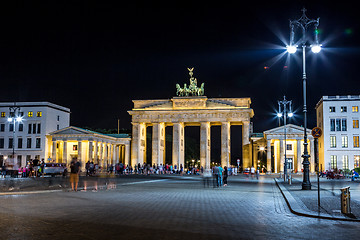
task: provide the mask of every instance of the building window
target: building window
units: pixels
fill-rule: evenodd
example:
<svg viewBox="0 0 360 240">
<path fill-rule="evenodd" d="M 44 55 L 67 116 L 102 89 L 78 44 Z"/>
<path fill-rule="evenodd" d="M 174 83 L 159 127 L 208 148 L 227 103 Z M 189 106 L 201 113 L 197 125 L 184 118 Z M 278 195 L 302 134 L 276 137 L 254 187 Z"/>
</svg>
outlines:
<svg viewBox="0 0 360 240">
<path fill-rule="evenodd" d="M 286 150 L 287 150 L 291 151 L 292 149 L 292 144 L 287 144 L 286 146 Z"/>
<path fill-rule="evenodd" d="M 331 155 L 330 158 L 330 168 L 332 169 L 336 169 L 337 167 L 337 156 L 335 155 Z"/>
<path fill-rule="evenodd" d="M 359 128 L 359 120 L 353 120 L 353 128 Z"/>
<path fill-rule="evenodd" d="M 27 138 L 27 148 L 31 148 L 32 146 L 32 139 L 31 138 Z"/>
<path fill-rule="evenodd" d="M 40 134 L 41 132 L 41 125 L 39 122 L 37 125 L 37 134 Z"/>
<path fill-rule="evenodd" d="M 40 148 L 41 144 L 41 138 L 36 138 L 36 148 Z"/>
<path fill-rule="evenodd" d="M 18 138 L 18 148 L 21 149 L 22 147 L 23 139 L 22 138 Z"/>
<path fill-rule="evenodd" d="M 353 136 L 353 140 L 354 148 L 359 148 L 359 136 Z"/>
<path fill-rule="evenodd" d="M 336 131 L 341 131 L 341 119 L 336 119 Z"/>
<path fill-rule="evenodd" d="M 31 112 L 28 112 L 28 117 L 33 117 L 33 112 L 29 111 Z"/>
<path fill-rule="evenodd" d="M 336 136 L 330 136 L 330 148 L 336 148 Z"/>
<path fill-rule="evenodd" d="M 57 118 L 57 121 L 60 121 L 60 116 L 58 114 Z"/>
<path fill-rule="evenodd" d="M 34 134 L 36 134 L 36 123 L 34 123 L 32 127 L 33 133 Z"/>
<path fill-rule="evenodd" d="M 329 108 L 329 112 L 335 112 L 335 106 L 330 106 Z"/>
<path fill-rule="evenodd" d="M 343 169 L 349 169 L 349 160 L 348 155 L 343 155 L 342 157 L 343 165 Z"/>
<path fill-rule="evenodd" d="M 341 119 L 341 131 L 347 131 L 347 123 L 346 119 Z"/>
<path fill-rule="evenodd" d="M 21 167 L 22 159 L 22 155 L 18 155 L 17 158 L 17 164 L 20 168 Z"/>
<path fill-rule="evenodd" d="M 6 113 L 5 112 L 1 112 L 1 117 L 4 118 L 6 117 Z"/>
<path fill-rule="evenodd" d="M 15 124 L 11 123 L 9 125 L 9 131 L 12 132 L 14 131 L 14 125 Z"/>
<path fill-rule="evenodd" d="M 360 166 L 360 155 L 354 155 L 354 168 L 359 168 Z"/>
<path fill-rule="evenodd" d="M 28 124 L 28 134 L 31 134 L 32 130 L 32 124 Z"/>
<path fill-rule="evenodd" d="M 22 132 L 23 130 L 23 124 L 21 123 L 19 123 L 19 132 Z"/>
<path fill-rule="evenodd" d="M 358 106 L 352 106 L 352 112 L 358 112 Z"/>
<path fill-rule="evenodd" d="M 347 107 L 345 106 L 341 106 L 341 112 L 347 112 Z"/>
<path fill-rule="evenodd" d="M 3 149 L 4 147 L 4 138 L 0 138 L 0 149 Z"/>
<path fill-rule="evenodd" d="M 342 146 L 343 148 L 347 148 L 348 146 L 348 137 L 346 136 L 342 136 Z"/>
<path fill-rule="evenodd" d="M 5 124 L 0 124 L 0 132 L 4 132 L 5 130 Z"/>
<path fill-rule="evenodd" d="M 13 148 L 14 147 L 13 144 L 13 138 L 9 138 L 8 147 L 9 148 Z"/>
<path fill-rule="evenodd" d="M 60 128 L 59 124 L 57 124 L 57 130 L 61 129 Z"/>
<path fill-rule="evenodd" d="M 330 131 L 335 131 L 335 119 L 330 119 Z"/>
<path fill-rule="evenodd" d="M 77 151 L 78 150 L 77 146 L 78 147 L 77 145 L 73 145 L 73 151 Z"/>
<path fill-rule="evenodd" d="M 42 117 L 42 112 L 40 111 L 38 111 L 36 116 L 38 117 Z"/>
</svg>

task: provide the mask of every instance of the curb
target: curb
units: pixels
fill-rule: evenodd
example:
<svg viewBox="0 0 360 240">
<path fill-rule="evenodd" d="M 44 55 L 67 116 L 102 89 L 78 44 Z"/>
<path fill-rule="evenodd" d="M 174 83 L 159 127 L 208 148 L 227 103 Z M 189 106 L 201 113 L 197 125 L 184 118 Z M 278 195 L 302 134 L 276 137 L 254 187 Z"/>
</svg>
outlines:
<svg viewBox="0 0 360 240">
<path fill-rule="evenodd" d="M 274 178 L 274 180 L 279 189 L 283 196 L 287 204 L 287 205 L 292 213 L 301 216 L 314 218 L 332 220 L 349 221 L 356 222 L 360 222 L 360 219 L 354 219 L 343 217 L 334 217 L 328 214 L 319 213 L 315 214 L 314 213 L 313 211 L 309 211 L 305 210 L 299 205 L 291 194 L 282 184 L 278 182 L 276 178 Z"/>
</svg>

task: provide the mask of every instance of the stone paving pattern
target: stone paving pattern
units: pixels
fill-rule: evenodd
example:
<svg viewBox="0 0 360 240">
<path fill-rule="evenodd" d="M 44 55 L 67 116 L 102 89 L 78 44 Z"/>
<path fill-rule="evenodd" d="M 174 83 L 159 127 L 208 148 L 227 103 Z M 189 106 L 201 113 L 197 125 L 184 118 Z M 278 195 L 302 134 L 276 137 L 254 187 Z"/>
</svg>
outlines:
<svg viewBox="0 0 360 240">
<path fill-rule="evenodd" d="M 229 186 L 221 188 L 204 188 L 200 177 L 156 177 L 141 176 L 103 180 L 108 183 L 106 188 L 98 188 L 97 192 L 89 191 L 71 192 L 63 191 L 48 193 L 0 196 L 0 232 L 4 239 L 312 239 L 354 238 L 359 236 L 359 223 L 337 221 L 308 218 L 295 215 L 291 213 L 272 177 L 260 177 L 259 181 L 241 176 L 229 177 Z"/>
</svg>

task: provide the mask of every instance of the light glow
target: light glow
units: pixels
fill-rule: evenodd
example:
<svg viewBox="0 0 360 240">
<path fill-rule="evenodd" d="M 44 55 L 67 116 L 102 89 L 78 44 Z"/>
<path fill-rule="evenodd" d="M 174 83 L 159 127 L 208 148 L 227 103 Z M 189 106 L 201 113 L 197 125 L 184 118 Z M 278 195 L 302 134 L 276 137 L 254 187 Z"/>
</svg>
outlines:
<svg viewBox="0 0 360 240">
<path fill-rule="evenodd" d="M 8 122 L 12 122 L 13 120 L 12 116 L 11 118 L 10 116 L 8 119 Z"/>
<path fill-rule="evenodd" d="M 311 51 L 314 53 L 319 53 L 321 50 L 321 45 L 317 45 L 319 44 L 315 45 L 312 45 L 311 47 Z"/>
<path fill-rule="evenodd" d="M 278 118 L 282 117 L 282 113 L 277 113 L 277 117 L 280 117 Z"/>
<path fill-rule="evenodd" d="M 288 53 L 292 54 L 296 52 L 297 50 L 297 46 L 291 45 L 286 47 Z"/>
<path fill-rule="evenodd" d="M 291 111 L 289 114 L 288 112 L 288 117 L 293 117 L 293 113 Z"/>
</svg>

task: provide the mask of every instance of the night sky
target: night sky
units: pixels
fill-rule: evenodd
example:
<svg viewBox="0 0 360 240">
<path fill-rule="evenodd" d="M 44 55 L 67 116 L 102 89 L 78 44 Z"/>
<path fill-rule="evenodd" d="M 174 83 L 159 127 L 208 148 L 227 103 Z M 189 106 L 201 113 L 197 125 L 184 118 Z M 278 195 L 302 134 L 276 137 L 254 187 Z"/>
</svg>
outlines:
<svg viewBox="0 0 360 240">
<path fill-rule="evenodd" d="M 188 67 L 195 67 L 194 74 L 199 83 L 205 82 L 205 95 L 210 98 L 217 97 L 250 97 L 255 115 L 253 119 L 255 132 L 260 132 L 277 126 L 278 122 L 274 116 L 278 101 L 286 95 L 297 111 L 292 123 L 302 126 L 302 85 L 301 50 L 289 58 L 284 48 L 289 42 L 289 19 L 297 19 L 301 17 L 303 6 L 307 9 L 307 16 L 313 19 L 320 17 L 319 36 L 324 50 L 316 56 L 308 49 L 307 56 L 309 128 L 315 127 L 315 105 L 323 95 L 360 94 L 358 73 L 360 56 L 359 45 L 359 25 L 358 12 L 355 2 L 315 3 L 300 1 L 258 2 L 233 5 L 218 1 L 204 5 L 170 1 L 172 5 L 129 3 L 125 4 L 102 1 L 22 1 L 8 1 L 0 4 L 1 31 L 0 46 L 0 57 L 1 101 L 48 101 L 71 109 L 71 125 L 80 127 L 103 128 L 117 128 L 117 119 L 120 118 L 120 128 L 131 128 L 131 119 L 127 112 L 133 107 L 132 99 L 168 99 L 176 95 L 175 83 L 182 85 L 189 82 Z M 300 38 L 300 33 L 296 31 L 296 38 Z M 307 34 L 312 36 L 311 28 Z"/>
</svg>

